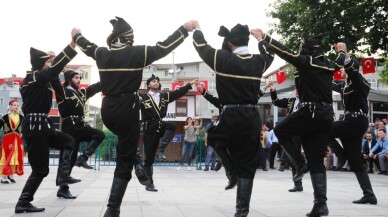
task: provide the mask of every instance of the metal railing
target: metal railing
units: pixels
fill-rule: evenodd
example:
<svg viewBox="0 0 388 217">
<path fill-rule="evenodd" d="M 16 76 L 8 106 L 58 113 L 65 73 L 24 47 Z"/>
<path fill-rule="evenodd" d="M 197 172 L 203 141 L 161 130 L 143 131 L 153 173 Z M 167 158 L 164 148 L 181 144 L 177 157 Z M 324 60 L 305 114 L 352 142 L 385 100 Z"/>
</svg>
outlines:
<svg viewBox="0 0 388 217">
<path fill-rule="evenodd" d="M 88 164 L 94 167 L 95 170 L 100 170 L 100 166 L 115 166 L 116 164 L 117 152 L 116 154 L 117 146 L 117 136 L 112 133 L 106 132 L 104 141 L 101 144 L 96 150 L 93 156 L 89 157 Z M 184 134 L 176 134 L 174 140 L 167 145 L 165 153 L 166 159 L 165 161 L 159 161 L 157 157 L 154 166 L 179 166 L 182 155 L 182 151 L 183 141 Z M 202 169 L 202 161 L 205 160 L 206 152 L 206 148 L 204 148 L 203 143 L 201 138 L 198 138 L 196 144 L 195 149 L 193 155 L 192 165 L 196 167 L 197 171 Z M 49 155 L 49 166 L 57 166 L 60 151 L 58 149 L 50 148 Z M 140 147 L 141 159 L 143 162 L 145 158 L 144 149 L 144 144 L 141 142 Z M 87 143 L 82 142 L 79 147 L 78 153 L 81 154 L 86 147 Z M 29 166 L 28 158 L 27 157 L 28 153 L 25 153 L 25 158 L 24 165 Z M 3 132 L 0 130 L 0 142 L 2 138 Z M 25 141 L 24 148 L 25 146 L 25 152 L 27 152 L 27 146 Z M 141 134 L 139 141 L 144 141 Z M 159 148 L 156 153 L 159 154 Z M 187 163 L 187 156 L 185 161 Z"/>
</svg>

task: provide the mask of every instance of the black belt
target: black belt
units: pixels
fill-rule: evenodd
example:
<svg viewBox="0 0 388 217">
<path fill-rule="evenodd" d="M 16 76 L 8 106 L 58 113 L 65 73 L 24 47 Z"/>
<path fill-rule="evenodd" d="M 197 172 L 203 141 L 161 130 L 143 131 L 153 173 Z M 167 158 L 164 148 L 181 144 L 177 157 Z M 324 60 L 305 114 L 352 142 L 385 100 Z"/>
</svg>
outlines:
<svg viewBox="0 0 388 217">
<path fill-rule="evenodd" d="M 368 118 L 368 115 L 364 113 L 360 112 L 353 112 L 345 111 L 345 116 L 358 117 L 363 117 Z"/>
<path fill-rule="evenodd" d="M 327 106 L 331 106 L 331 105 L 330 103 L 322 102 L 300 102 L 299 105 L 299 107 L 302 107 L 306 105 L 318 105 Z"/>
<path fill-rule="evenodd" d="M 224 105 L 223 108 L 224 110 L 228 108 L 240 108 L 238 107 L 250 108 L 259 107 L 259 105 L 255 104 L 227 104 L 229 105 Z"/>
<path fill-rule="evenodd" d="M 46 113 L 29 113 L 25 116 L 29 116 L 44 117 L 48 117 L 48 114 Z"/>
<path fill-rule="evenodd" d="M 124 96 L 129 94 L 133 94 L 134 95 L 138 93 L 136 92 L 123 92 L 125 93 L 111 94 L 113 95 L 108 94 L 104 94 L 105 96 L 112 97 L 119 97 Z"/>
<path fill-rule="evenodd" d="M 71 115 L 63 118 L 65 119 L 63 120 L 67 119 L 71 119 L 71 120 L 73 124 L 74 126 L 75 124 L 74 119 L 78 120 L 82 122 L 83 122 L 84 126 L 86 124 L 84 120 L 82 115 Z"/>
</svg>

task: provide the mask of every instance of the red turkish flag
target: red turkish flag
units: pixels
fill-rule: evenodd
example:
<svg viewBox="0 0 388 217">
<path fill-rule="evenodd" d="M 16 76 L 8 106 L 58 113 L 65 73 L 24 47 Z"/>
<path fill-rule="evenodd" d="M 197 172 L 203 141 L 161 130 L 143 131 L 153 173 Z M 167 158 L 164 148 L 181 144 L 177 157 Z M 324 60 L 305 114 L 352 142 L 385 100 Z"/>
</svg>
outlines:
<svg viewBox="0 0 388 217">
<path fill-rule="evenodd" d="M 338 70 L 334 72 L 333 75 L 334 80 L 343 80 L 346 78 L 341 76 L 341 72 L 342 71 Z"/>
<path fill-rule="evenodd" d="M 286 75 L 284 71 L 281 71 L 276 73 L 276 77 L 278 84 L 279 84 L 283 83 L 286 79 Z"/>
<path fill-rule="evenodd" d="M 173 82 L 172 85 L 172 91 L 174 91 L 180 88 L 180 87 L 184 86 L 184 82 Z"/>
<path fill-rule="evenodd" d="M 369 57 L 367 58 L 362 58 L 361 61 L 362 68 L 363 72 L 363 74 L 372 73 L 376 72 L 375 71 L 375 61 L 373 57 Z"/>
<path fill-rule="evenodd" d="M 4 84 L 5 83 L 5 79 L 0 78 L 0 84 Z"/>
<path fill-rule="evenodd" d="M 208 90 L 208 81 L 206 80 L 202 80 L 204 81 L 199 81 L 201 85 L 202 84 L 206 90 Z M 197 87 L 197 90 L 196 95 L 202 95 L 200 92 L 200 87 Z"/>
<path fill-rule="evenodd" d="M 90 84 L 80 84 L 79 87 L 79 89 L 84 88 L 86 89 L 89 85 Z"/>
</svg>

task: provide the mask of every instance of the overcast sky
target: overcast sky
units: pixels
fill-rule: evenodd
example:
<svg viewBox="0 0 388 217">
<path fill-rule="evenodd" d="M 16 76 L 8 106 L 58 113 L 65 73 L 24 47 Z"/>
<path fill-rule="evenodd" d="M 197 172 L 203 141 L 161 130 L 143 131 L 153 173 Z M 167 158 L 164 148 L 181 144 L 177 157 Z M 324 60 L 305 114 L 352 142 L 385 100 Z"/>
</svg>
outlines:
<svg viewBox="0 0 388 217">
<path fill-rule="evenodd" d="M 222 38 L 217 35 L 220 26 L 224 25 L 229 29 L 238 23 L 246 24 L 251 28 L 259 27 L 268 30 L 270 19 L 265 15 L 269 4 L 273 2 L 269 0 L 248 0 L 244 1 L 218 0 L 201 0 L 189 1 L 167 0 L 163 1 L 157 0 L 117 0 L 103 1 L 99 0 L 93 1 L 72 0 L 60 1 L 36 0 L 15 0 L 11 1 L 1 1 L 0 8 L 1 51 L 0 56 L 0 77 L 7 77 L 13 74 L 24 77 L 25 71 L 31 68 L 29 52 L 29 48 L 33 47 L 45 51 L 52 50 L 58 54 L 71 40 L 70 32 L 73 27 L 80 28 L 86 38 L 100 46 L 106 46 L 106 38 L 112 30 L 109 20 L 117 16 L 123 17 L 134 29 L 135 45 L 153 45 L 157 42 L 166 38 L 183 23 L 192 19 L 198 20 L 209 44 L 216 48 L 221 48 Z M 179 63 L 195 61 L 201 61 L 192 44 L 192 38 L 191 34 L 183 44 L 175 50 L 175 63 Z M 78 64 L 95 65 L 93 60 L 80 52 L 72 61 L 71 64 Z M 251 53 L 258 53 L 257 42 L 252 36 L 249 45 Z M 172 63 L 172 54 L 170 54 L 156 63 Z M 271 68 L 275 69 L 285 62 L 277 59 Z"/>
</svg>

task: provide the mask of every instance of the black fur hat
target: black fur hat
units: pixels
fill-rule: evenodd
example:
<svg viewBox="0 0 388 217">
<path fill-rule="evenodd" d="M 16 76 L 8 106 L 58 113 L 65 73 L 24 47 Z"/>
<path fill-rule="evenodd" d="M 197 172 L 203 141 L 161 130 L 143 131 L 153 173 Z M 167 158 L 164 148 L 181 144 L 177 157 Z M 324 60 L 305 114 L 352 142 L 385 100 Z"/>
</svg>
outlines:
<svg viewBox="0 0 388 217">
<path fill-rule="evenodd" d="M 75 75 L 79 75 L 79 73 L 72 70 L 67 70 L 62 73 L 64 73 L 65 85 L 69 83 Z"/>
<path fill-rule="evenodd" d="M 42 69 L 42 68 L 47 60 L 50 58 L 50 55 L 45 52 L 39 50 L 32 47 L 30 49 L 30 60 L 32 67 L 32 69 L 33 71 Z"/>
<path fill-rule="evenodd" d="M 322 42 L 323 38 L 323 34 L 321 33 L 317 35 L 309 37 L 308 36 L 305 32 L 303 35 L 302 33 L 302 38 L 303 38 L 301 43 L 300 54 L 305 55 L 310 55 L 316 57 L 323 56 Z"/>
<path fill-rule="evenodd" d="M 108 36 L 107 40 L 107 44 L 110 48 L 111 47 L 113 43 L 117 42 L 124 43 L 131 45 L 133 44 L 134 40 L 134 36 L 132 27 L 122 18 L 116 16 L 115 19 L 110 20 L 111 25 L 112 23 L 113 28 L 112 33 Z"/>
</svg>

